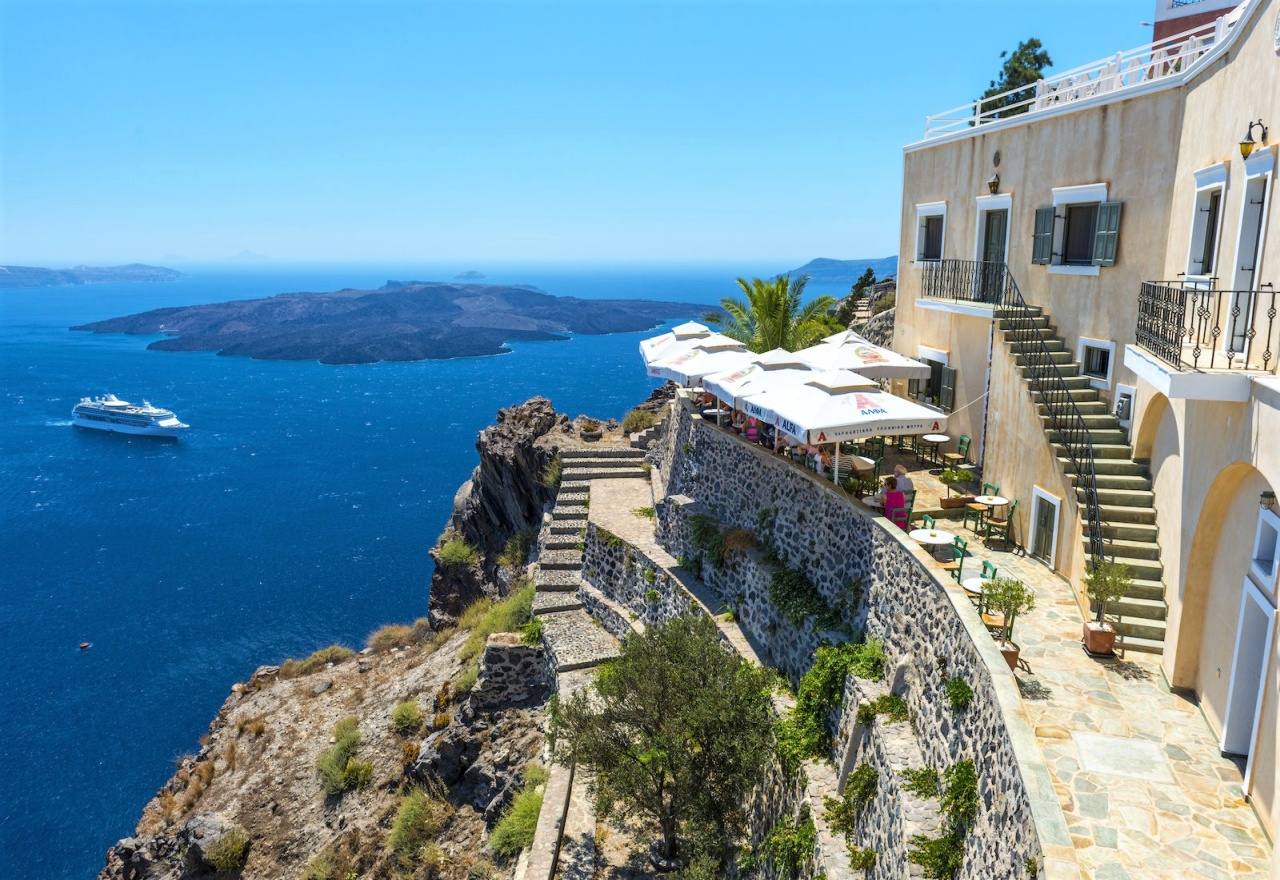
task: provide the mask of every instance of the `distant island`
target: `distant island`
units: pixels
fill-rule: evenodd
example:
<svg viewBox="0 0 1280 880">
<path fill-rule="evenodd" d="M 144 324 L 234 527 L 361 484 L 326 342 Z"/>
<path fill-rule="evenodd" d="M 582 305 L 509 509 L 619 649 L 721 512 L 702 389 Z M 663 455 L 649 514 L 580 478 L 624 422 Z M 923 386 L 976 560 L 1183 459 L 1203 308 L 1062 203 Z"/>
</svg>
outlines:
<svg viewBox="0 0 1280 880">
<path fill-rule="evenodd" d="M 171 337 L 150 343 L 148 349 L 168 351 L 207 351 L 271 360 L 316 360 L 328 364 L 352 364 L 480 356 L 502 353 L 508 340 L 563 340 L 567 334 L 599 334 L 644 330 L 669 319 L 698 316 L 708 309 L 703 305 L 642 300 L 599 300 L 554 296 L 537 290 L 513 286 L 389 281 L 380 290 L 344 290 L 326 293 L 289 293 L 267 298 L 161 309 L 70 328 L 98 333 L 167 334 Z"/>
<path fill-rule="evenodd" d="M 454 276 L 454 280 L 478 280 L 483 279 L 487 276 L 480 272 L 475 270 L 469 270 L 467 271 L 461 272 Z"/>
<path fill-rule="evenodd" d="M 175 281 L 182 277 L 182 273 L 172 269 L 135 263 L 121 266 L 107 267 L 80 266 L 63 270 L 36 267 L 16 266 L 0 266 L 0 288 L 48 288 L 97 283 L 126 282 L 158 282 Z"/>
<path fill-rule="evenodd" d="M 852 285 L 869 266 L 880 279 L 896 274 L 898 266 L 897 255 L 883 258 L 844 260 L 817 258 L 796 269 L 790 270 L 790 276 L 809 275 L 812 281 L 826 283 L 839 283 Z"/>
</svg>

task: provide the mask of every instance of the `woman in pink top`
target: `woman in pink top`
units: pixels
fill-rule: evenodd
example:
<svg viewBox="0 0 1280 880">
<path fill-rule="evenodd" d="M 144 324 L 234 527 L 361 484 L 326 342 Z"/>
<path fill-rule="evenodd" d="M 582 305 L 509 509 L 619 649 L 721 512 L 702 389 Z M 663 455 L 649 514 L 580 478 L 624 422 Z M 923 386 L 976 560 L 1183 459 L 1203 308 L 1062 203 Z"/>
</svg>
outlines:
<svg viewBox="0 0 1280 880">
<path fill-rule="evenodd" d="M 748 417 L 745 423 L 743 435 L 749 442 L 756 442 L 759 438 L 759 422 L 753 417 Z"/>
<path fill-rule="evenodd" d="M 907 515 L 905 493 L 897 488 L 897 481 L 895 477 L 890 477 L 885 481 L 884 504 L 884 515 L 893 522 L 901 527 L 904 531 L 908 530 Z"/>
</svg>

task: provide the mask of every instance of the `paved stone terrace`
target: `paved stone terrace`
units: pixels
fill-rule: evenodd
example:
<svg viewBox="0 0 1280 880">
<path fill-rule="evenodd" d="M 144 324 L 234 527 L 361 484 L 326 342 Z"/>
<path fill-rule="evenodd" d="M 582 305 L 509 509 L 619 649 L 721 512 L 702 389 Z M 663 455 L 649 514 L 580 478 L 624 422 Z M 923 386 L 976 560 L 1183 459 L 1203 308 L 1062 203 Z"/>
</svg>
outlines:
<svg viewBox="0 0 1280 880">
<path fill-rule="evenodd" d="M 983 560 L 990 560 L 1002 573 L 1032 586 L 1038 607 L 1015 623 L 1013 637 L 1023 650 L 1017 675 L 1025 712 L 1048 767 L 1073 840 L 1083 877 L 1088 880 L 1271 877 L 1272 848 L 1252 807 L 1244 800 L 1241 768 L 1219 754 L 1216 738 L 1194 702 L 1168 689 L 1156 656 L 1131 652 L 1122 660 L 1094 660 L 1080 647 L 1082 613 L 1069 583 L 1039 562 L 995 546 L 991 549 L 956 522 L 944 526 L 970 540 L 964 576 L 978 576 Z"/>
</svg>

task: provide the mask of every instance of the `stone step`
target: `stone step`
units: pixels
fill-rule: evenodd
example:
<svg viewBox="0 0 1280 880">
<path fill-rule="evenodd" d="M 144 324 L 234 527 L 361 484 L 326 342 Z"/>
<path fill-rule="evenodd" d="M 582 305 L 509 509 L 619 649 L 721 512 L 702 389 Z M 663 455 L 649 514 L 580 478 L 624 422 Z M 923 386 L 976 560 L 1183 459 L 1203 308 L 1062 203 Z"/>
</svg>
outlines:
<svg viewBox="0 0 1280 880">
<path fill-rule="evenodd" d="M 1159 639 L 1149 639 L 1127 636 L 1117 645 L 1127 651 L 1138 653 L 1147 653 L 1162 656 L 1164 647 L 1164 637 L 1162 633 Z"/>
<path fill-rule="evenodd" d="M 1163 568 L 1160 560 L 1135 557 L 1127 557 L 1120 553 L 1113 553 L 1109 545 L 1104 542 L 1104 553 L 1108 559 L 1114 558 L 1115 562 L 1123 564 L 1128 568 L 1135 579 L 1154 581 L 1162 581 L 1163 575 Z"/>
<path fill-rule="evenodd" d="M 535 589 L 536 593 L 547 592 L 567 592 L 576 593 L 581 584 L 581 572 L 576 570 L 540 570 L 535 573 Z"/>
<path fill-rule="evenodd" d="M 589 491 L 574 489 L 567 492 L 562 486 L 556 498 L 556 506 L 571 506 L 576 505 L 581 506 L 589 497 Z"/>
<path fill-rule="evenodd" d="M 582 609 L 540 615 L 543 625 L 543 638 L 552 660 L 559 672 L 593 667 L 620 654 L 619 641 L 600 626 Z"/>
<path fill-rule="evenodd" d="M 565 478 L 577 480 L 616 479 L 622 478 L 639 479 L 645 479 L 647 474 L 643 468 L 636 467 L 591 468 L 564 467 L 563 474 Z"/>
<path fill-rule="evenodd" d="M 1127 489 L 1142 490 L 1151 488 L 1151 479 L 1144 474 L 1121 474 L 1099 473 L 1095 466 L 1095 485 L 1099 490 L 1106 489 Z M 1070 482 L 1075 486 L 1078 482 L 1078 475 L 1070 469 L 1068 461 L 1068 467 L 1064 469 Z"/>
<path fill-rule="evenodd" d="M 1105 540 L 1129 540 L 1153 542 L 1157 540 L 1158 528 L 1155 523 L 1140 523 L 1102 522 L 1100 532 Z M 1087 536 L 1089 532 L 1087 520 L 1081 519 L 1082 533 Z"/>
<path fill-rule="evenodd" d="M 1151 490 L 1103 489 L 1099 488 L 1096 493 L 1099 505 L 1103 505 L 1119 507 L 1135 507 L 1152 508 L 1154 504 L 1154 494 Z M 1083 490 L 1077 487 L 1077 503 L 1083 502 Z"/>
<path fill-rule="evenodd" d="M 561 492 L 584 492 L 589 491 L 591 484 L 590 480 L 562 480 L 557 490 Z"/>
<path fill-rule="evenodd" d="M 1069 410 L 1072 406 L 1083 415 L 1112 415 L 1108 403 L 1097 398 L 1098 391 L 1093 391 L 1094 398 L 1089 398 L 1087 392 L 1080 390 L 1065 395 L 1060 393 L 1053 395 L 1048 403 L 1034 399 L 1042 397 L 1041 393 L 1033 391 L 1032 396 L 1036 403 L 1038 414 L 1042 417 L 1047 416 L 1053 408 L 1062 407 Z"/>
<path fill-rule="evenodd" d="M 1044 353 L 1037 349 L 1023 352 L 1013 351 L 1016 366 L 1026 366 L 1044 361 Z M 1064 349 L 1056 351 L 1052 350 L 1048 351 L 1048 359 L 1059 366 L 1073 364 L 1073 355 Z M 1013 350 L 1014 343 L 1005 343 Z"/>
<path fill-rule="evenodd" d="M 1132 461 L 1132 447 L 1126 443 L 1118 443 L 1114 444 L 1102 443 L 1095 436 L 1092 451 L 1095 462 L 1105 459 L 1111 460 L 1120 459 Z M 1051 438 L 1051 446 L 1060 461 L 1069 461 L 1066 448 L 1063 444 Z"/>
<path fill-rule="evenodd" d="M 536 592 L 533 599 L 532 612 L 535 616 L 565 611 L 571 611 L 583 608 L 582 602 L 577 598 L 577 591 L 571 592 L 546 591 L 548 592 Z"/>
<path fill-rule="evenodd" d="M 1090 438 L 1095 447 L 1099 445 L 1127 445 L 1128 438 L 1125 431 L 1118 429 L 1089 429 Z M 1046 436 L 1051 444 L 1061 443 L 1062 438 L 1060 432 L 1053 430 L 1046 430 Z M 1123 457 L 1131 457 L 1131 449 L 1129 453 Z"/>
<path fill-rule="evenodd" d="M 638 467 L 644 459 L 643 454 L 636 450 L 627 449 L 628 455 L 596 456 L 575 456 L 562 459 L 562 467 L 567 468 L 607 469 L 616 468 Z"/>
<path fill-rule="evenodd" d="M 584 462 L 595 462 L 606 463 L 605 466 L 623 466 L 628 463 L 637 464 L 644 459 L 644 452 L 630 447 L 603 447 L 591 449 L 580 449 L 564 450 L 560 453 L 563 466 L 579 466 Z"/>
<path fill-rule="evenodd" d="M 1066 351 L 1065 343 L 1058 337 L 1042 332 L 1040 342 L 1030 341 L 1025 343 L 1010 339 L 1006 343 L 1014 354 L 1020 354 L 1045 350 L 1051 352 Z"/>
<path fill-rule="evenodd" d="M 1080 418 L 1092 436 L 1095 431 L 1112 430 L 1118 430 L 1118 419 L 1103 407 L 1102 412 L 1086 412 L 1080 409 Z M 1052 424 L 1052 418 L 1046 411 L 1039 414 L 1043 429 L 1048 430 Z M 1074 423 L 1075 414 L 1070 407 L 1060 411 L 1062 418 L 1066 420 L 1068 424 Z"/>
<path fill-rule="evenodd" d="M 583 537 L 572 533 L 572 535 L 549 535 L 542 543 L 542 550 L 582 550 Z"/>
<path fill-rule="evenodd" d="M 577 519 L 561 519 L 553 522 L 549 527 L 551 535 L 580 535 L 585 531 L 587 524 L 587 520 L 584 515 Z M 582 509 L 579 514 L 585 514 L 586 510 Z"/>
<path fill-rule="evenodd" d="M 1142 541 L 1121 538 L 1105 540 L 1106 552 L 1108 556 L 1114 555 L 1120 562 L 1122 557 L 1127 565 L 1129 560 L 1160 560 L 1160 547 L 1155 541 Z M 1088 539 L 1083 537 L 1082 541 L 1087 549 Z"/>
<path fill-rule="evenodd" d="M 1135 579 L 1132 588 L 1128 594 L 1128 598 L 1158 601 L 1163 602 L 1165 591 L 1162 581 L 1157 580 Z"/>
<path fill-rule="evenodd" d="M 562 521 L 580 519 L 585 519 L 589 508 L 581 502 L 574 504 L 559 506 L 553 508 L 552 513 L 553 523 Z"/>
<path fill-rule="evenodd" d="M 1078 387 L 1091 387 L 1088 377 L 1080 377 L 1078 364 L 1062 363 L 1057 365 L 1057 376 L 1062 378 L 1065 387 L 1072 389 Z M 1030 384 L 1031 380 L 1029 369 L 1026 365 L 1019 365 L 1021 377 Z M 1071 383 L 1071 379 L 1084 379 L 1083 384 Z"/>
<path fill-rule="evenodd" d="M 1146 620 L 1137 618 L 1131 619 L 1122 617 L 1119 621 L 1112 620 L 1113 625 L 1118 633 L 1124 636 L 1124 647 L 1129 650 L 1142 651 L 1147 647 L 1138 647 L 1138 644 L 1152 648 L 1158 646 L 1159 650 L 1150 650 L 1151 653 L 1163 653 L 1163 647 L 1166 631 L 1165 621 L 1161 620 Z"/>
<path fill-rule="evenodd" d="M 1155 524 L 1155 512 L 1153 507 L 1142 507 L 1124 506 L 1100 503 L 1098 508 L 1101 521 L 1111 523 L 1134 523 Z"/>
<path fill-rule="evenodd" d="M 1131 459 L 1119 458 L 1104 458 L 1097 455 L 1097 447 L 1095 447 L 1095 454 L 1093 463 L 1095 476 L 1100 476 L 1104 474 L 1113 475 L 1148 476 L 1148 470 L 1146 466 Z M 1073 466 L 1070 459 L 1064 455 L 1058 458 L 1058 462 L 1064 473 L 1072 473 Z"/>
<path fill-rule="evenodd" d="M 1167 616 L 1167 604 L 1162 600 L 1145 599 L 1128 596 L 1108 606 L 1108 615 L 1117 615 L 1123 618 L 1134 618 L 1142 620 L 1165 620 Z M 1097 605 L 1090 602 L 1090 613 L 1096 615 Z"/>
<path fill-rule="evenodd" d="M 583 553 L 579 550 L 572 549 L 568 550 L 549 550 L 540 554 L 538 566 L 544 571 L 559 570 L 581 570 Z"/>
</svg>

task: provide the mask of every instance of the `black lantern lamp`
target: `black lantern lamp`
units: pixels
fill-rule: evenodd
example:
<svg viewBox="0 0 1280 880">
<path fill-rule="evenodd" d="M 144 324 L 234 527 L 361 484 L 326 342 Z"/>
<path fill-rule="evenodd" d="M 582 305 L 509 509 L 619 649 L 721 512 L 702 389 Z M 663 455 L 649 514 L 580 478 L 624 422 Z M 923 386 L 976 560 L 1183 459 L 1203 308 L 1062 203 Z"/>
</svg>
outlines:
<svg viewBox="0 0 1280 880">
<path fill-rule="evenodd" d="M 1276 500 L 1276 495 L 1274 491 L 1266 490 L 1260 494 L 1259 504 L 1262 509 L 1270 510 L 1274 507 Z"/>
<path fill-rule="evenodd" d="M 1256 144 L 1253 138 L 1252 132 L 1256 128 L 1261 129 L 1261 143 L 1265 144 L 1267 140 L 1268 130 L 1260 118 L 1258 121 L 1249 123 L 1245 138 L 1239 144 L 1240 150 L 1242 157 L 1247 159 L 1251 154 Z"/>
<path fill-rule="evenodd" d="M 1000 185 L 1000 178 L 998 174 L 994 174 L 987 182 L 988 189 L 991 195 L 995 195 L 998 194 Z"/>
</svg>

